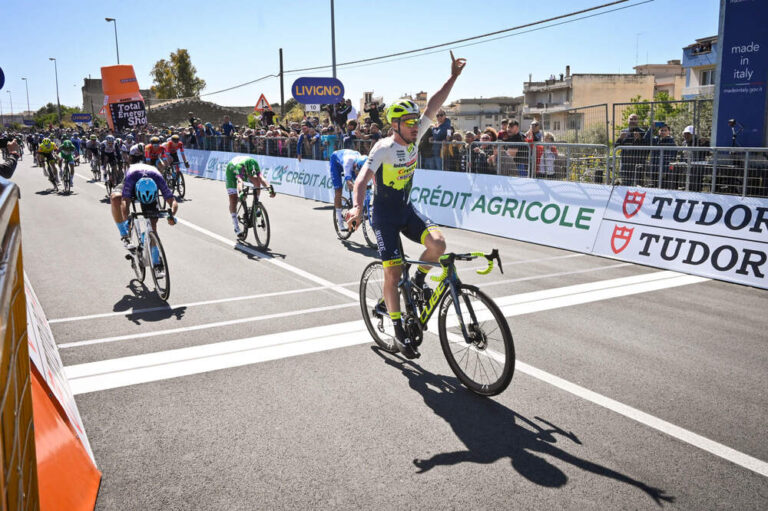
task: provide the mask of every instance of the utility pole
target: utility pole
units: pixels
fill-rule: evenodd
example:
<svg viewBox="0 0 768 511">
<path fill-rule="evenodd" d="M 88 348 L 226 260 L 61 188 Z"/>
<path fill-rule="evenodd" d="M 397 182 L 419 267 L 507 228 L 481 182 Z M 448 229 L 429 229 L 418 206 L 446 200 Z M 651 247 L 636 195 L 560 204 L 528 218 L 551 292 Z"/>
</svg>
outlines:
<svg viewBox="0 0 768 511">
<path fill-rule="evenodd" d="M 285 114 L 284 111 L 284 80 L 283 57 L 283 50 L 281 47 L 279 50 L 280 86 L 280 91 L 281 102 L 280 115 L 281 123 Z"/>
<path fill-rule="evenodd" d="M 336 78 L 336 62 L 335 39 L 335 27 L 334 4 L 334 0 L 330 0 L 331 10 L 331 24 L 332 46 L 332 64 L 333 78 Z"/>
<path fill-rule="evenodd" d="M 117 63 L 119 66 L 119 50 L 117 33 L 116 26 L 116 19 L 114 18 L 107 18 L 109 17 L 105 18 L 105 21 L 114 23 L 115 41 L 116 45 Z"/>
<path fill-rule="evenodd" d="M 21 79 L 25 81 L 26 95 L 28 108 L 27 112 L 31 114 L 29 99 L 28 87 L 28 83 L 27 78 L 22 77 L 24 78 Z"/>
<path fill-rule="evenodd" d="M 57 63 L 56 58 L 49 58 L 49 60 L 54 61 L 55 69 L 56 84 L 57 100 L 58 123 L 60 126 L 61 122 L 61 112 L 59 96 L 58 80 L 57 67 Z"/>
</svg>

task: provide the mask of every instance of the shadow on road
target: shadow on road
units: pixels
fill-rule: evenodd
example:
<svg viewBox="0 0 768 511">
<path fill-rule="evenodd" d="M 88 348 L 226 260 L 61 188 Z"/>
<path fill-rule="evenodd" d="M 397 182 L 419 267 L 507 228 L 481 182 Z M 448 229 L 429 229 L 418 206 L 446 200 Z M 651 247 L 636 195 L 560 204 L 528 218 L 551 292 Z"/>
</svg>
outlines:
<svg viewBox="0 0 768 511">
<path fill-rule="evenodd" d="M 275 252 L 268 248 L 267 249 L 263 249 L 259 247 L 248 242 L 241 241 L 237 241 L 235 249 L 239 251 L 245 255 L 250 259 L 255 260 L 261 259 L 261 258 L 243 249 L 250 249 L 267 255 L 273 258 L 280 259 L 285 259 L 287 254 L 279 253 Z"/>
<path fill-rule="evenodd" d="M 186 310 L 186 306 L 173 308 L 166 302 L 160 299 L 155 291 L 150 291 L 145 284 L 135 279 L 127 286 L 131 293 L 123 296 L 113 307 L 113 312 L 122 312 L 131 310 L 134 312 L 126 314 L 127 319 L 138 325 L 142 322 L 151 322 L 160 321 L 174 317 L 179 321 L 184 317 Z"/>
<path fill-rule="evenodd" d="M 675 497 L 666 495 L 664 490 L 648 486 L 642 482 L 601 465 L 578 457 L 557 446 L 557 434 L 577 444 L 582 443 L 573 432 L 568 432 L 539 417 L 529 419 L 505 407 L 492 399 L 476 396 L 464 388 L 456 378 L 431 374 L 414 362 L 389 354 L 374 346 L 373 350 L 389 365 L 398 369 L 406 376 L 412 389 L 421 394 L 426 405 L 449 424 L 458 438 L 468 449 L 460 451 L 440 453 L 425 459 L 414 459 L 413 463 L 418 469 L 417 473 L 424 473 L 437 466 L 448 466 L 465 463 L 491 464 L 508 457 L 512 467 L 522 476 L 534 483 L 544 487 L 557 488 L 565 486 L 569 476 L 540 455 L 547 455 L 586 471 L 637 487 L 648 495 L 661 507 L 664 502 L 675 502 Z"/>
<path fill-rule="evenodd" d="M 349 251 L 355 253 L 364 255 L 370 257 L 378 257 L 378 251 L 376 248 L 372 248 L 365 244 L 360 243 L 354 241 L 344 240 L 340 243 Z"/>
</svg>

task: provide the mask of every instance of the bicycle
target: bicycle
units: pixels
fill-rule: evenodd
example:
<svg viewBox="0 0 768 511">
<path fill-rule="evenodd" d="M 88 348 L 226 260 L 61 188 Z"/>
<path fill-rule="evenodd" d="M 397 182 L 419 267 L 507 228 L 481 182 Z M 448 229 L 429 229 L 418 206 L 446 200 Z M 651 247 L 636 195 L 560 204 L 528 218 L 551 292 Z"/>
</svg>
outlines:
<svg viewBox="0 0 768 511">
<path fill-rule="evenodd" d="M 118 167 L 115 161 L 110 160 L 107 164 L 107 178 L 105 182 L 106 192 L 107 190 L 107 196 L 110 197 L 112 193 L 113 188 L 117 186 L 123 180 L 122 171 Z"/>
<path fill-rule="evenodd" d="M 404 259 L 403 274 L 398 286 L 403 311 L 402 320 L 405 332 L 417 347 L 421 344 L 430 318 L 438 310 L 438 333 L 443 352 L 453 372 L 470 391 L 483 396 L 497 395 L 507 388 L 513 377 L 515 362 L 514 342 L 509 326 L 501 311 L 492 299 L 475 286 L 462 283 L 457 275 L 455 261 L 467 261 L 483 257 L 489 262 L 486 269 L 477 271 L 478 275 L 491 273 L 495 260 L 503 274 L 503 270 L 498 250 L 494 249 L 489 255 L 479 252 L 462 254 L 450 253 L 442 256 L 439 263 Z M 393 327 L 383 300 L 384 270 L 381 262 L 373 262 L 366 267 L 361 278 L 359 292 L 361 309 L 366 327 L 378 346 L 386 352 L 397 353 Z M 442 274 L 431 279 L 439 284 L 428 298 L 413 284 L 409 276 L 410 265 L 426 265 L 442 268 Z"/>
<path fill-rule="evenodd" d="M 44 157 L 44 170 L 46 174 L 48 179 L 53 186 L 55 191 L 58 192 L 57 171 L 52 159 Z"/>
<path fill-rule="evenodd" d="M 257 197 L 255 191 L 265 189 L 273 194 L 273 187 L 256 187 L 251 183 L 247 181 L 243 183 L 243 190 L 239 195 L 237 208 L 236 212 L 237 220 L 240 231 L 237 236 L 240 241 L 245 241 L 248 233 L 248 229 L 252 227 L 258 246 L 264 250 L 268 247 L 271 233 L 268 213 L 264 205 Z M 249 193 L 253 198 L 250 208 L 248 205 L 248 197 Z"/>
<path fill-rule="evenodd" d="M 64 188 L 63 193 L 68 194 L 71 190 L 71 185 L 70 180 L 74 173 L 74 162 L 61 161 L 62 169 L 62 183 Z"/>
<path fill-rule="evenodd" d="M 373 206 L 373 196 L 371 186 L 366 187 L 366 193 L 363 205 L 363 222 L 362 226 L 363 234 L 367 244 L 371 248 L 376 248 L 377 244 L 372 224 Z M 345 230 L 341 230 L 338 224 L 336 213 L 334 207 L 333 214 L 333 219 L 334 225 L 338 238 L 343 241 L 348 239 L 351 235 L 353 231 L 349 229 Z M 347 213 L 352 206 L 352 190 L 347 190 L 349 196 L 342 196 L 342 218 L 346 218 Z"/>
<path fill-rule="evenodd" d="M 98 159 L 96 155 L 93 155 L 90 151 L 88 156 L 91 169 L 93 176 L 93 181 L 98 182 L 101 177 L 101 173 L 99 167 Z"/>
<path fill-rule="evenodd" d="M 180 166 L 179 162 L 172 162 L 163 173 L 167 183 L 172 192 L 176 189 L 178 198 L 183 199 L 185 196 L 185 179 L 183 174 L 180 170 Z"/>
<path fill-rule="evenodd" d="M 146 267 L 149 266 L 152 274 L 152 278 L 158 295 L 162 300 L 167 301 L 170 294 L 170 274 L 164 249 L 158 235 L 152 228 L 151 218 L 167 218 L 172 216 L 170 210 L 147 212 L 137 212 L 132 202 L 129 220 L 129 232 L 131 245 L 130 254 L 126 254 L 126 259 L 130 260 L 133 271 L 140 282 L 144 282 L 146 275 Z M 153 251 L 156 255 L 156 261 L 153 261 Z M 139 221 L 142 216 L 144 221 Z"/>
</svg>

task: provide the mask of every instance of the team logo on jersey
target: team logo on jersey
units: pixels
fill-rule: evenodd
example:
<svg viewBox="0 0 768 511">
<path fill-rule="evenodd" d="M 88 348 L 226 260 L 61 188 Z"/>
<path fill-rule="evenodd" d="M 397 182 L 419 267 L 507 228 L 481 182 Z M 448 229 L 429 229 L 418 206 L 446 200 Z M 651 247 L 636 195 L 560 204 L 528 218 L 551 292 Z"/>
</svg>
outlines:
<svg viewBox="0 0 768 511">
<path fill-rule="evenodd" d="M 624 216 L 628 219 L 637 214 L 642 206 L 646 195 L 646 192 L 627 191 L 624 200 L 622 208 Z M 634 209 L 630 211 L 633 206 Z"/>
<path fill-rule="evenodd" d="M 615 225 L 611 239 L 611 248 L 614 254 L 618 254 L 624 250 L 628 245 L 631 240 L 633 234 L 634 228 L 628 228 L 623 226 Z M 621 246 L 617 246 L 617 242 L 621 242 Z"/>
</svg>

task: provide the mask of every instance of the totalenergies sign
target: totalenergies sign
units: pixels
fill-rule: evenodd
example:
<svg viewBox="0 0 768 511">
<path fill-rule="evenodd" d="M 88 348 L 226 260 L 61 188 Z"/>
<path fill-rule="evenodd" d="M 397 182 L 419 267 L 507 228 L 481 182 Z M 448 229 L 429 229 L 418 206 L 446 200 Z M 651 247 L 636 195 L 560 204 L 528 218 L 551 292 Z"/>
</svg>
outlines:
<svg viewBox="0 0 768 511">
<path fill-rule="evenodd" d="M 133 129 L 147 124 L 146 112 L 143 98 L 139 90 L 139 86 L 132 65 L 115 65 L 101 68 L 103 94 L 104 92 L 104 109 L 102 113 L 107 113 L 107 121 L 111 129 L 118 131 Z"/>
<path fill-rule="evenodd" d="M 344 100 L 344 87 L 340 80 L 335 78 L 317 77 L 303 77 L 296 80 L 291 87 L 292 95 L 296 101 L 302 104 L 327 104 L 338 103 Z"/>
</svg>

